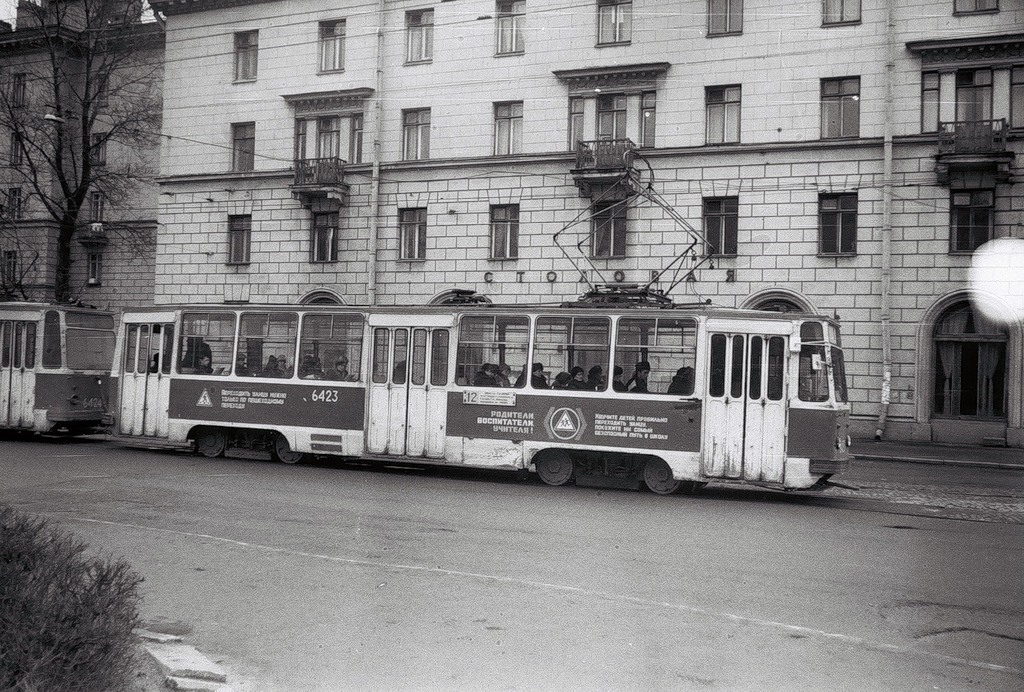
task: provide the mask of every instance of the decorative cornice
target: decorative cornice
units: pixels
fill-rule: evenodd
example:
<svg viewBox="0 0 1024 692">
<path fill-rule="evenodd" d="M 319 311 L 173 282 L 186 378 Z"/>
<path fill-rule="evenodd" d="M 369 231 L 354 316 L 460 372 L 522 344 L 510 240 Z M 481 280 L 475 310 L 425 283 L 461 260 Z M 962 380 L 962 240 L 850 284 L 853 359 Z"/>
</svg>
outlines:
<svg viewBox="0 0 1024 692">
<path fill-rule="evenodd" d="M 275 1 L 276 0 L 150 0 L 150 6 L 154 11 L 167 16 L 192 13 L 243 6 Z"/>
<path fill-rule="evenodd" d="M 601 88 L 626 89 L 653 89 L 658 78 L 666 73 L 672 64 L 666 62 L 600 67 L 552 71 L 556 78 L 566 83 L 571 93 L 592 91 Z"/>
<path fill-rule="evenodd" d="M 296 114 L 336 111 L 348 108 L 361 108 L 366 100 L 374 94 L 374 89 L 364 87 L 350 89 L 282 95 L 286 102 L 295 109 Z"/>
<path fill-rule="evenodd" d="M 920 55 L 923 67 L 962 66 L 966 64 L 987 65 L 1009 64 L 1019 62 L 1024 56 L 1024 33 L 951 39 L 937 39 L 908 42 L 906 46 L 909 51 Z"/>
</svg>

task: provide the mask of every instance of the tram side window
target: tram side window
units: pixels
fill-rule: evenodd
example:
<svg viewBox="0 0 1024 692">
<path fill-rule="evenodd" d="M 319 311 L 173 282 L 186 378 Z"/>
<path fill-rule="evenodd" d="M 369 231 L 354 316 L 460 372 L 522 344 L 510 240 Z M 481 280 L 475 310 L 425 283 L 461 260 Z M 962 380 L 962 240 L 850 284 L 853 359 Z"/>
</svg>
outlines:
<svg viewBox="0 0 1024 692">
<path fill-rule="evenodd" d="M 436 386 L 446 385 L 448 380 L 449 334 L 449 330 L 436 330 L 432 332 L 431 345 L 430 384 Z"/>
<path fill-rule="evenodd" d="M 2 321 L 0 324 L 0 342 L 2 342 L 0 360 L 0 367 L 7 368 L 11 366 L 11 359 L 13 323 L 9 321 Z"/>
<path fill-rule="evenodd" d="M 798 398 L 803 401 L 815 402 L 828 401 L 829 391 L 823 329 L 821 323 L 811 322 L 806 322 L 801 325 L 801 347 L 799 363 L 798 386 Z"/>
<path fill-rule="evenodd" d="M 67 367 L 78 370 L 109 370 L 112 358 L 115 337 L 113 316 L 107 315 L 69 312 L 65 314 L 67 332 Z M 158 337 L 154 332 L 154 340 Z"/>
<path fill-rule="evenodd" d="M 468 386 L 513 387 L 524 387 L 527 379 L 519 376 L 525 371 L 529 336 L 529 320 L 523 317 L 487 316 L 464 316 L 460 325 L 456 362 L 456 383 Z"/>
<path fill-rule="evenodd" d="M 247 372 L 249 376 L 280 378 L 291 378 L 295 372 L 295 347 L 298 330 L 298 315 L 294 313 L 244 313 L 241 318 L 241 322 L 238 351 L 235 355 L 235 363 L 236 373 Z"/>
<path fill-rule="evenodd" d="M 691 395 L 695 392 L 696 372 L 696 321 L 691 319 L 665 318 L 624 318 L 619 320 L 615 357 L 615 380 L 612 385 L 615 390 L 674 395 Z M 712 350 L 712 368 L 715 361 L 715 343 L 713 337 Z M 721 376 L 724 388 L 724 369 Z M 724 367 L 724 349 L 721 359 Z M 628 379 L 618 379 L 620 371 L 622 377 Z M 712 376 L 712 388 L 716 384 Z"/>
<path fill-rule="evenodd" d="M 839 348 L 833 346 L 831 349 L 831 356 L 835 395 L 838 402 L 848 402 L 848 396 L 843 351 Z"/>
<path fill-rule="evenodd" d="M 538 317 L 533 348 L 534 363 L 543 363 L 552 375 L 547 378 L 553 389 L 563 389 L 589 391 L 604 391 L 608 385 L 607 372 L 610 360 L 610 319 L 602 317 Z"/>
<path fill-rule="evenodd" d="M 43 335 L 43 351 L 42 364 L 44 368 L 61 368 L 63 363 L 62 356 L 60 324 L 60 317 L 58 311 L 50 310 L 44 314 Z"/>
<path fill-rule="evenodd" d="M 225 375 L 229 370 L 234 339 L 235 325 L 235 315 L 231 313 L 199 312 L 185 312 L 182 316 L 181 333 L 179 337 L 179 352 L 182 356 L 177 371 L 182 374 L 200 374 Z"/>
<path fill-rule="evenodd" d="M 343 314 L 308 314 L 303 317 L 299 350 L 300 356 L 298 374 L 301 379 L 323 379 L 354 382 L 359 380 L 362 353 L 363 321 L 361 315 Z M 247 354 L 240 353 L 241 361 L 236 367 L 241 368 L 248 361 Z"/>
</svg>

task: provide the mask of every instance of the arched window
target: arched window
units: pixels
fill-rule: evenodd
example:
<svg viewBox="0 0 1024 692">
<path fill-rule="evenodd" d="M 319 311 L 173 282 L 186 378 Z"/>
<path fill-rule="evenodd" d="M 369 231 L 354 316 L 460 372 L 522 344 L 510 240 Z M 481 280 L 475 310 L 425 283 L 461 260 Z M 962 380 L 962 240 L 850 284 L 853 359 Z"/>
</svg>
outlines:
<svg viewBox="0 0 1024 692">
<path fill-rule="evenodd" d="M 335 295 L 327 291 L 314 291 L 300 300 L 300 303 L 306 305 L 338 305 L 344 303 Z"/>
<path fill-rule="evenodd" d="M 781 312 L 783 313 L 800 312 L 805 312 L 805 310 L 794 302 L 786 298 L 769 298 L 759 302 L 754 306 L 757 310 Z"/>
<path fill-rule="evenodd" d="M 933 414 L 940 417 L 1006 418 L 1007 330 L 973 309 L 969 302 L 960 302 L 947 309 L 936 322 L 933 338 L 935 351 Z"/>
</svg>

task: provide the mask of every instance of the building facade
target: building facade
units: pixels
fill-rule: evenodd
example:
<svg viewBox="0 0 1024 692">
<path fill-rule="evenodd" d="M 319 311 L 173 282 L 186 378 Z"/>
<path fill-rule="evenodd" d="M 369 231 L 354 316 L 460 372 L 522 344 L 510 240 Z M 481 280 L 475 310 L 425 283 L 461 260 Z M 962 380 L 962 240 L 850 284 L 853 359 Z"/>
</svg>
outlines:
<svg viewBox="0 0 1024 692">
<path fill-rule="evenodd" d="M 20 1 L 14 24 L 0 22 L 0 271 L 0 299 L 51 301 L 58 297 L 61 218 L 69 204 L 77 208 L 71 238 L 66 300 L 112 309 L 153 303 L 157 199 L 158 145 L 163 44 L 162 28 L 155 22 L 142 23 L 137 6 L 123 0 L 103 0 L 89 4 L 88 13 L 79 2 Z M 126 38 L 107 52 L 95 38 L 97 24 Z M 138 142 L 147 139 L 152 143 L 141 147 Z M 135 23 L 129 29 L 117 22 Z"/>
<path fill-rule="evenodd" d="M 972 282 L 972 266 L 984 255 L 1006 266 L 985 278 L 1013 276 L 1024 235 L 1024 32 L 1024 5 L 1018 0 L 823 0 L 781 3 L 770 0 L 573 0 L 572 4 L 516 0 L 345 2 L 329 8 L 312 1 L 155 0 L 154 9 L 166 19 L 167 47 L 156 291 L 156 302 L 415 304 L 438 300 L 456 288 L 475 290 L 497 303 L 570 300 L 597 283 L 651 284 L 682 302 L 707 300 L 727 306 L 823 312 L 841 318 L 857 432 L 897 439 L 1024 445 L 1021 287 L 1011 280 Z"/>
</svg>

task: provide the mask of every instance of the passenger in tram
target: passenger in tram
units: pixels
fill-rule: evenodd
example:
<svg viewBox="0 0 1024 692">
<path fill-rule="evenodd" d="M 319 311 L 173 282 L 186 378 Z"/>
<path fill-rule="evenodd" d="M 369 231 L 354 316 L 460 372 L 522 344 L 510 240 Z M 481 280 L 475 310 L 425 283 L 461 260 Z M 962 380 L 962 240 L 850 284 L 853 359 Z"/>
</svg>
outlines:
<svg viewBox="0 0 1024 692">
<path fill-rule="evenodd" d="M 613 391 L 620 392 L 624 392 L 628 391 L 626 384 L 621 380 L 624 373 L 623 368 L 619 366 L 615 366 L 613 372 L 612 387 Z"/>
<path fill-rule="evenodd" d="M 158 354 L 153 354 L 150 360 L 148 368 L 148 373 L 159 373 L 160 355 Z"/>
<path fill-rule="evenodd" d="M 200 339 L 196 342 L 197 337 L 189 337 L 188 341 L 195 348 L 186 351 L 179 365 L 181 372 L 196 372 L 202 358 L 208 358 L 212 364 L 212 350 L 210 345 Z"/>
<path fill-rule="evenodd" d="M 322 379 L 324 376 L 322 364 L 319 358 L 311 353 L 307 353 L 302 357 L 302 361 L 299 367 L 299 377 L 303 379 Z"/>
<path fill-rule="evenodd" d="M 213 372 L 211 356 L 206 355 L 201 355 L 199 361 L 196 371 L 199 374 L 212 374 Z"/>
<path fill-rule="evenodd" d="M 598 365 L 594 365 L 588 370 L 587 379 L 587 389 L 594 391 L 603 391 L 605 387 L 605 380 L 602 366 Z"/>
<path fill-rule="evenodd" d="M 292 368 L 288 366 L 286 358 L 283 354 L 279 354 L 277 358 L 278 368 L 282 374 L 279 376 L 287 378 L 292 376 Z"/>
<path fill-rule="evenodd" d="M 572 375 L 568 372 L 562 371 L 556 375 L 555 380 L 551 388 L 555 390 L 565 390 L 570 388 L 569 386 L 572 381 Z"/>
<path fill-rule="evenodd" d="M 284 377 L 285 373 L 280 369 L 277 357 L 273 355 L 270 355 L 260 375 L 263 377 Z"/>
<path fill-rule="evenodd" d="M 510 380 L 510 376 L 512 371 L 510 366 L 506 363 L 502 363 L 497 366 L 497 373 L 496 377 L 499 387 L 508 388 L 512 387 L 512 384 Z"/>
<path fill-rule="evenodd" d="M 235 368 L 235 376 L 250 376 L 251 374 L 247 364 L 247 360 L 245 354 L 240 353 L 236 355 Z"/>
<path fill-rule="evenodd" d="M 650 371 L 650 365 L 648 361 L 639 361 L 635 367 L 634 374 L 626 384 L 627 386 L 632 385 L 629 389 L 630 392 L 641 393 L 648 393 L 648 379 Z"/>
<path fill-rule="evenodd" d="M 498 376 L 498 369 L 496 365 L 489 363 L 484 363 L 481 368 L 475 376 L 473 382 L 473 386 L 479 386 L 496 387 L 500 386 Z"/>
<path fill-rule="evenodd" d="M 571 390 L 581 391 L 590 389 L 585 378 L 585 372 L 583 368 L 579 366 L 574 366 L 570 371 L 571 378 L 567 388 Z"/>
<path fill-rule="evenodd" d="M 685 366 L 678 369 L 671 381 L 668 388 L 667 393 L 688 395 L 693 393 L 694 389 L 695 376 L 694 369 L 689 366 Z"/>
<path fill-rule="evenodd" d="M 544 374 L 544 364 L 537 362 L 532 365 L 531 386 L 536 389 L 549 389 L 550 387 Z"/>
<path fill-rule="evenodd" d="M 326 378 L 332 380 L 343 381 L 347 381 L 350 377 L 348 369 L 348 360 L 343 356 L 339 356 L 335 361 L 334 368 L 326 373 Z"/>
</svg>

